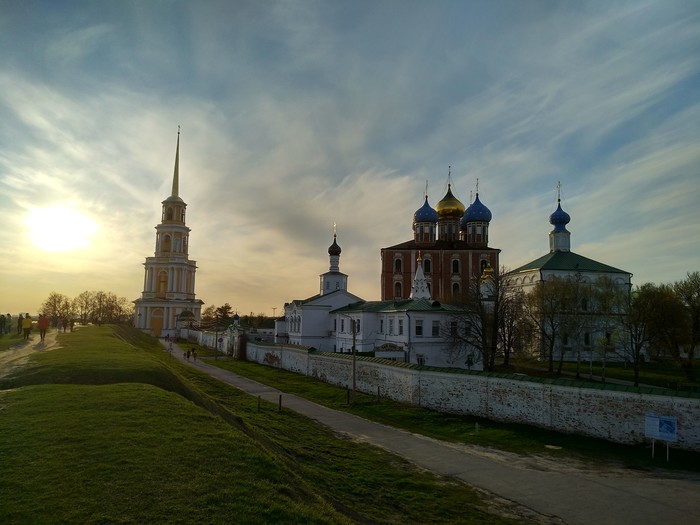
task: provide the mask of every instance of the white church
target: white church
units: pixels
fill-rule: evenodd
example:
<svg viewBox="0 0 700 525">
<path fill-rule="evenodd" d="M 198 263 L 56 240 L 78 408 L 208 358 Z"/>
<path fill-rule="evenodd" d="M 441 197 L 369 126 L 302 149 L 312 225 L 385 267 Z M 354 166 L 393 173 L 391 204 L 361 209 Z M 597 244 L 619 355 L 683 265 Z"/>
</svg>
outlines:
<svg viewBox="0 0 700 525">
<path fill-rule="evenodd" d="M 426 366 L 483 369 L 480 356 L 476 349 L 455 345 L 449 331 L 457 326 L 457 318 L 461 312 L 459 308 L 432 300 L 419 255 L 410 299 L 376 301 L 365 301 L 347 291 L 347 275 L 339 272 L 340 247 L 337 243 L 337 235 L 334 231 L 333 243 L 328 250 L 330 261 L 329 271 L 321 275 L 319 293 L 304 300 L 295 300 L 285 304 L 284 317 L 275 321 L 275 342 L 309 347 L 319 351 L 347 353 L 356 352 L 373 352 L 375 357 Z"/>
</svg>

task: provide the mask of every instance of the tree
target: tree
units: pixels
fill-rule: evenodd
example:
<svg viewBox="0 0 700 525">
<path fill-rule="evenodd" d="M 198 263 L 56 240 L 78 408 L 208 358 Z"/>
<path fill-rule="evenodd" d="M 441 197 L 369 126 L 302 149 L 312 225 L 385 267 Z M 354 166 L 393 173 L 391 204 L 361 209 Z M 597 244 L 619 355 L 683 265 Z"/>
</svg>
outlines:
<svg viewBox="0 0 700 525">
<path fill-rule="evenodd" d="M 54 319 L 62 319 L 72 317 L 71 300 L 66 296 L 56 292 L 51 292 L 40 308 L 40 313 Z"/>
<path fill-rule="evenodd" d="M 202 311 L 201 316 L 201 324 L 206 325 L 214 323 L 216 320 L 216 312 L 217 308 L 213 305 L 209 305 Z"/>
<path fill-rule="evenodd" d="M 567 327 L 563 313 L 569 307 L 567 297 L 569 293 L 570 282 L 555 276 L 539 283 L 532 292 L 527 295 L 524 304 L 525 315 L 533 330 L 538 335 L 535 339 L 539 344 L 540 358 L 548 360 L 548 372 L 553 372 L 554 352 L 558 342 L 562 347 L 565 340 L 565 331 Z M 560 370 L 563 353 L 560 348 Z"/>
<path fill-rule="evenodd" d="M 483 364 L 483 369 L 490 371 L 494 368 L 499 335 L 500 296 L 505 288 L 500 277 L 489 270 L 481 279 L 473 279 L 469 284 L 457 305 L 461 307 L 461 313 L 452 316 L 449 327 L 443 327 L 443 335 L 450 340 L 450 350 L 453 362 L 469 356 L 473 350 L 477 351 Z"/>
<path fill-rule="evenodd" d="M 87 323 L 91 313 L 94 310 L 96 302 L 94 296 L 96 292 L 85 291 L 79 294 L 78 296 L 73 299 L 73 309 L 78 316 L 82 325 Z"/>
<path fill-rule="evenodd" d="M 527 325 L 524 321 L 525 301 L 525 295 L 522 289 L 511 288 L 502 283 L 499 285 L 500 299 L 499 303 L 498 346 L 503 351 L 503 366 L 509 366 L 511 353 L 515 350 L 516 345 L 521 345 L 526 335 L 527 329 Z M 506 269 L 501 269 L 500 276 L 508 275 Z"/>
<path fill-rule="evenodd" d="M 639 385 L 639 377 L 642 364 L 644 360 L 644 350 L 650 347 L 654 339 L 654 319 L 656 315 L 657 286 L 647 283 L 632 291 L 628 301 L 625 305 L 621 319 L 624 330 L 629 338 L 629 352 L 628 356 L 633 366 L 635 387 Z"/>
<path fill-rule="evenodd" d="M 224 305 L 219 307 L 215 309 L 215 313 L 216 317 L 219 321 L 227 321 L 232 317 L 233 309 L 229 303 L 225 303 Z"/>
<path fill-rule="evenodd" d="M 686 279 L 674 283 L 673 290 L 681 304 L 684 312 L 686 334 L 684 338 L 685 343 L 686 355 L 686 359 L 680 359 L 680 363 L 689 379 L 693 379 L 692 371 L 695 351 L 700 341 L 700 272 L 697 271 L 693 272 L 688 272 Z"/>
</svg>

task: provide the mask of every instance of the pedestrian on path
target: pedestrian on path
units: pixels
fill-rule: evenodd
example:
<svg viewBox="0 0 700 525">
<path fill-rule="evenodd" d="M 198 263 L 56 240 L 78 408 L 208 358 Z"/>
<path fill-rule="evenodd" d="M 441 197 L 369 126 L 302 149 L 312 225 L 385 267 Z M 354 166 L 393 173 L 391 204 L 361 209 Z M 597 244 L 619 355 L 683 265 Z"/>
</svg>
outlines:
<svg viewBox="0 0 700 525">
<path fill-rule="evenodd" d="M 7 313 L 6 315 L 6 319 L 5 332 L 9 334 L 12 328 L 12 317 L 10 313 Z"/>
<path fill-rule="evenodd" d="M 45 314 L 40 314 L 37 324 L 40 334 L 40 342 L 44 342 L 46 333 L 49 326 L 49 319 Z"/>
<path fill-rule="evenodd" d="M 196 349 L 194 348 L 192 348 L 191 351 L 193 358 L 194 361 L 196 361 L 197 357 Z"/>
<path fill-rule="evenodd" d="M 32 325 L 33 324 L 31 316 L 30 316 L 28 312 L 22 321 L 22 327 L 24 340 L 29 340 L 29 336 L 31 331 Z"/>
<path fill-rule="evenodd" d="M 24 320 L 22 313 L 20 313 L 18 318 L 17 325 L 17 334 L 21 334 L 22 333 L 23 325 L 23 318 Z"/>
</svg>

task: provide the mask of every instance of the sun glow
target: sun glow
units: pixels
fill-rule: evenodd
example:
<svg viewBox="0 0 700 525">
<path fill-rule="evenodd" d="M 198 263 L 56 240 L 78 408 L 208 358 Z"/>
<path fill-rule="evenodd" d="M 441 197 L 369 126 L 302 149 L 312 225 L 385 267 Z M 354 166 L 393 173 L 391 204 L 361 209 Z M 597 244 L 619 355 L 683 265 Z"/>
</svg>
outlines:
<svg viewBox="0 0 700 525">
<path fill-rule="evenodd" d="M 30 238 L 34 246 L 44 251 L 51 252 L 64 252 L 87 248 L 90 244 L 90 236 L 97 231 L 98 225 L 93 221 L 72 208 L 60 205 L 47 208 L 38 208 L 33 210 L 30 216 L 26 219 L 26 223 L 30 229 Z"/>
</svg>

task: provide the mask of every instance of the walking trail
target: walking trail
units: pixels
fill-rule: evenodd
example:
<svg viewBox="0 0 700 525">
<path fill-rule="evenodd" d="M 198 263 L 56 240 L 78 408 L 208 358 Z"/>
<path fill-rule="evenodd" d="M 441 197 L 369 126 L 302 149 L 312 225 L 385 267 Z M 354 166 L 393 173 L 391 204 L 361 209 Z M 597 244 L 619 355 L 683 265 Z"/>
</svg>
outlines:
<svg viewBox="0 0 700 525">
<path fill-rule="evenodd" d="M 173 356 L 245 392 L 276 404 L 281 396 L 284 407 L 315 420 L 352 439 L 369 443 L 396 454 L 422 468 L 439 475 L 458 479 L 500 498 L 503 510 L 524 518 L 552 524 L 591 525 L 650 524 L 679 525 L 700 524 L 700 475 L 662 471 L 654 472 L 640 472 L 622 468 L 593 466 L 570 460 L 558 460 L 541 457 L 523 456 L 485 448 L 444 442 L 370 421 L 351 414 L 330 409 L 203 362 L 184 359 L 181 349 L 174 345 Z"/>
</svg>

